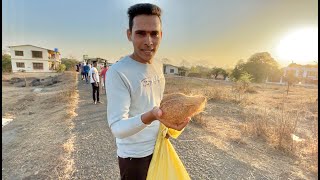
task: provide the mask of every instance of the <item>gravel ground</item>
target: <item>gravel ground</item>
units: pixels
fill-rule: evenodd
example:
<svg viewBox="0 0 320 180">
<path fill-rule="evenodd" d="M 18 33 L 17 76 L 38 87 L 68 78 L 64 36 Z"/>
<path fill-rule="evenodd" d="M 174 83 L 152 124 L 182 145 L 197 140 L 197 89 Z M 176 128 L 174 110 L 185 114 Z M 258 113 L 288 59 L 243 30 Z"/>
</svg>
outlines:
<svg viewBox="0 0 320 180">
<path fill-rule="evenodd" d="M 189 124 L 182 134 L 176 139 L 171 141 L 185 166 L 192 180 L 193 179 L 257 179 L 272 179 L 272 177 L 265 175 L 268 172 L 264 172 L 253 167 L 249 164 L 247 164 L 236 159 L 232 156 L 221 150 L 217 148 L 206 139 L 213 135 L 204 131 L 203 128 L 199 127 L 195 124 Z"/>
<path fill-rule="evenodd" d="M 64 79 L 64 83 L 59 83 L 49 87 L 43 87 L 42 91 L 38 93 L 32 92 L 36 87 L 16 87 L 6 82 L 2 82 L 3 87 L 2 92 L 2 115 L 9 113 L 14 117 L 12 121 L 2 128 L 2 180 L 29 179 L 59 179 L 62 175 L 64 167 L 64 151 L 62 147 L 64 143 L 70 135 L 68 128 L 70 122 L 66 118 L 68 108 L 67 104 L 58 98 L 58 90 L 69 84 L 72 85 L 75 81 L 71 73 L 66 73 L 64 77 L 59 77 Z M 43 77 L 40 73 L 37 77 Z"/>
<path fill-rule="evenodd" d="M 106 119 L 106 96 L 100 92 L 100 100 L 104 104 L 93 104 L 91 84 L 87 84 L 80 79 L 78 84 L 79 92 L 79 103 L 76 112 L 78 115 L 74 120 L 75 126 L 73 130 L 74 135 L 76 136 L 74 144 L 75 152 L 74 150 L 73 156 L 75 164 L 75 172 L 72 178 L 75 179 L 119 179 L 119 173 L 116 150 L 115 140 L 108 126 Z"/>
</svg>

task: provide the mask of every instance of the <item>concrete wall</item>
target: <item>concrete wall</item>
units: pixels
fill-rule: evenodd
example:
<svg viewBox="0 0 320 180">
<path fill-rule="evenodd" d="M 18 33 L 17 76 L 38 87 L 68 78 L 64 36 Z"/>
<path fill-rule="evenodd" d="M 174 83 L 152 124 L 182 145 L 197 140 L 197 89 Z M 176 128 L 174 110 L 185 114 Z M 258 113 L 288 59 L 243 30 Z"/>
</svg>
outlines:
<svg viewBox="0 0 320 180">
<path fill-rule="evenodd" d="M 34 60 L 15 59 L 13 59 L 11 60 L 12 66 L 12 72 L 19 72 L 19 70 L 25 70 L 25 72 L 55 72 L 50 70 L 49 69 L 49 63 L 48 61 Z M 43 70 L 41 70 L 33 69 L 33 63 L 43 63 Z M 16 62 L 21 62 L 25 64 L 25 68 L 19 68 L 16 66 Z"/>
<path fill-rule="evenodd" d="M 12 68 L 12 72 L 17 72 L 20 70 L 24 70 L 27 72 L 54 72 L 54 71 L 49 70 L 49 61 L 48 63 L 49 58 L 49 54 L 47 49 L 31 46 L 17 46 L 13 47 L 10 47 L 11 58 Z M 32 51 L 42 51 L 42 58 L 33 58 L 32 55 Z M 43 70 L 37 70 L 33 69 L 33 63 L 43 63 Z M 25 68 L 19 68 L 16 66 L 16 62 L 21 62 L 25 63 Z M 16 50 L 19 51 L 23 51 L 23 56 L 15 56 L 15 52 Z"/>
<path fill-rule="evenodd" d="M 284 76 L 286 76 L 287 71 L 295 71 L 295 76 L 298 77 L 299 77 L 300 73 L 301 74 L 303 78 L 318 79 L 318 69 L 316 68 L 308 68 L 304 67 L 296 68 L 289 68 L 291 67 L 287 68 L 284 71 Z M 317 75 L 312 76 L 308 74 L 311 72 L 313 72 Z"/>
<path fill-rule="evenodd" d="M 168 74 L 178 74 L 178 68 L 173 66 L 167 65 L 165 67 L 165 72 L 163 73 Z M 170 73 L 170 69 L 173 69 L 175 71 L 172 73 Z"/>
</svg>

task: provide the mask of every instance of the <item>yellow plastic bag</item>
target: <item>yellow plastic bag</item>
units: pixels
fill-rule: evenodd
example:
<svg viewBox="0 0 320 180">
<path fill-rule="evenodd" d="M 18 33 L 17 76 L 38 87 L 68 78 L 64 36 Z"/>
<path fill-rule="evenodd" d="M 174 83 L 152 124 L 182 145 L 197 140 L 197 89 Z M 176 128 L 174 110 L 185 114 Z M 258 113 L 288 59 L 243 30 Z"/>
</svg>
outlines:
<svg viewBox="0 0 320 180">
<path fill-rule="evenodd" d="M 166 134 L 168 133 L 171 137 L 176 138 L 180 135 L 182 131 L 178 131 L 171 129 L 169 129 L 162 124 L 161 124 L 158 135 L 153 155 L 149 168 L 147 176 L 147 180 L 189 180 L 190 178 L 185 168 L 176 152 L 169 139 L 165 138 Z"/>
</svg>

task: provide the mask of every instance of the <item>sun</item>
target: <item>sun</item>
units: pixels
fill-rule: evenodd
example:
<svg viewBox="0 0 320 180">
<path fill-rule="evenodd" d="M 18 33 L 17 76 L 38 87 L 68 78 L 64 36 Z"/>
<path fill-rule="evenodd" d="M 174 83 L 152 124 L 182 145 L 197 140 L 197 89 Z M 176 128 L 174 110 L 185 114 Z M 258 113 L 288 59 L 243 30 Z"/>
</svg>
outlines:
<svg viewBox="0 0 320 180">
<path fill-rule="evenodd" d="M 294 63 L 303 64 L 312 63 L 310 62 L 318 61 L 318 28 L 302 28 L 304 29 L 299 29 L 290 33 L 282 39 L 279 43 L 277 47 L 277 55 L 280 61 L 286 62 L 288 63 L 293 61 Z"/>
</svg>

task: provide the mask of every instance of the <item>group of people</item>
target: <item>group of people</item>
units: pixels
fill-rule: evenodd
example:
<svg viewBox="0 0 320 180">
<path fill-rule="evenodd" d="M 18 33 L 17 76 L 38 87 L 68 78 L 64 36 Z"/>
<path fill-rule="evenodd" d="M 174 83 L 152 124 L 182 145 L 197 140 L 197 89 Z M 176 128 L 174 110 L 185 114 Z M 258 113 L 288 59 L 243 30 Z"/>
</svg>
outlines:
<svg viewBox="0 0 320 180">
<path fill-rule="evenodd" d="M 109 67 L 105 64 L 103 68 L 99 68 L 99 70 L 98 71 L 97 65 L 97 61 L 94 61 L 93 64 L 83 63 L 78 64 L 77 67 L 77 72 L 80 72 L 81 78 L 81 79 L 86 81 L 87 84 L 89 84 L 89 81 L 92 86 L 92 90 L 93 104 L 101 103 L 99 96 L 100 85 L 101 83 L 102 93 L 105 89 L 105 85 L 106 73 Z"/>
</svg>

